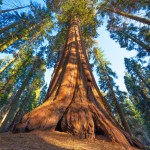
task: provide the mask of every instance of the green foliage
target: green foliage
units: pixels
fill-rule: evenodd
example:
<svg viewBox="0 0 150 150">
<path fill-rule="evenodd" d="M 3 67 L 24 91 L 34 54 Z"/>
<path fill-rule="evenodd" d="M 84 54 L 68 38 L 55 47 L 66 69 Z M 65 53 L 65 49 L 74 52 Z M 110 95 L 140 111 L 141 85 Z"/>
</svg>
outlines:
<svg viewBox="0 0 150 150">
<path fill-rule="evenodd" d="M 131 98 L 132 96 L 132 102 L 135 106 L 140 112 L 143 115 L 141 115 L 144 121 L 144 124 L 147 128 L 150 134 L 149 128 L 150 128 L 149 120 L 150 118 L 148 114 L 150 113 L 150 98 L 149 94 L 150 90 L 149 85 L 149 76 L 147 76 L 147 72 L 148 73 L 146 69 L 143 69 L 146 67 L 144 67 L 139 63 L 137 63 L 137 61 L 133 59 L 127 59 L 126 57 L 125 62 L 126 68 L 128 72 L 125 76 L 124 78 L 125 80 L 125 84 L 130 95 Z"/>
<path fill-rule="evenodd" d="M 116 79 L 116 74 L 114 73 L 110 67 L 110 62 L 106 60 L 106 59 L 102 51 L 98 48 L 94 48 L 93 53 L 94 64 L 96 65 L 96 70 L 99 77 L 99 83 L 100 89 L 104 91 L 105 92 L 105 96 L 107 103 L 106 103 L 115 117 L 119 124 L 121 124 L 121 121 L 119 117 L 116 105 L 114 100 L 114 93 L 120 107 L 124 113 L 126 119 L 129 124 L 130 127 L 133 135 L 141 140 L 145 145 L 149 145 L 150 141 L 148 137 L 149 136 L 147 132 L 149 129 L 149 122 L 148 124 L 149 117 L 150 103 L 148 93 L 148 89 L 146 86 L 141 88 L 144 84 L 144 83 L 140 86 L 142 82 L 141 78 L 138 77 L 138 73 L 140 73 L 141 77 L 145 79 L 143 80 L 145 81 L 149 80 L 146 78 L 148 77 L 145 72 L 145 70 L 141 65 L 136 63 L 133 59 L 125 59 L 125 63 L 128 70 L 134 77 L 136 77 L 137 81 L 128 75 L 125 76 L 125 83 L 130 96 L 125 92 L 119 90 L 118 86 L 116 86 L 114 79 L 115 77 Z"/>
<path fill-rule="evenodd" d="M 2 45 L 3 44 L 6 44 L 6 45 L 7 50 L 9 48 L 10 44 L 7 44 L 6 43 L 14 38 L 18 38 L 17 39 L 16 41 L 15 39 L 11 46 L 14 48 L 18 48 L 18 43 L 23 42 L 25 43 L 28 39 L 29 40 L 39 32 L 40 33 L 39 36 L 40 40 L 37 42 L 40 42 L 41 45 L 44 40 L 43 41 L 43 36 L 46 37 L 48 36 L 47 31 L 51 29 L 52 29 L 53 25 L 52 20 L 52 16 L 50 11 L 44 7 L 42 7 L 38 4 L 34 3 L 36 4 L 32 4 L 31 11 L 28 12 L 28 14 L 24 12 L 19 13 L 17 12 L 16 12 L 12 14 L 8 14 L 8 19 L 4 18 L 5 22 L 3 23 L 2 24 L 3 28 L 7 27 L 10 25 L 15 23 L 15 25 L 10 28 L 11 29 L 5 31 L 1 36 Z M 7 21 L 9 18 L 9 24 Z"/>
<path fill-rule="evenodd" d="M 126 23 L 121 24 L 120 20 L 113 18 L 115 19 L 111 19 L 108 21 L 107 30 L 110 31 L 110 37 L 114 40 L 119 43 L 121 47 L 125 48 L 130 51 L 131 50 L 137 50 L 139 52 L 137 56 L 140 57 L 144 57 L 149 55 L 149 50 L 150 48 L 148 43 L 149 43 L 149 31 L 147 27 L 142 27 L 140 28 L 136 27 L 132 22 L 128 27 Z"/>
<path fill-rule="evenodd" d="M 149 71 L 145 69 L 147 67 L 143 67 L 142 64 L 138 63 L 135 59 L 131 58 L 129 59 L 125 58 L 124 61 L 125 59 L 125 64 L 126 68 L 130 74 L 134 77 L 138 79 L 137 81 L 140 83 L 140 82 L 149 90 L 150 90 L 149 81 L 149 76 L 147 76 L 147 72 L 149 75 Z"/>
<path fill-rule="evenodd" d="M 118 117 L 118 113 L 117 115 L 115 103 L 113 100 L 114 98 L 114 94 L 116 94 L 116 84 L 114 80 L 114 79 L 118 77 L 117 76 L 115 72 L 113 72 L 113 71 L 110 67 L 111 64 L 110 63 L 105 57 L 103 53 L 100 49 L 100 48 L 95 47 L 97 48 L 94 48 L 93 51 L 93 55 L 94 63 L 96 66 L 96 71 L 99 78 L 99 81 L 98 81 L 100 88 L 103 92 L 105 92 L 106 95 L 105 96 L 111 108 L 112 113 L 113 111 L 114 116 L 116 116 L 116 119 L 119 120 Z"/>
<path fill-rule="evenodd" d="M 104 14 L 103 9 L 105 7 L 106 7 L 114 9 L 119 11 L 123 11 L 129 13 L 134 14 L 144 10 L 144 12 L 143 12 L 145 16 L 149 16 L 149 9 L 150 5 L 148 1 L 146 0 L 141 1 L 141 0 L 132 1 L 128 0 L 126 2 L 122 0 L 101 0 L 99 4 L 99 11 L 103 12 Z M 109 12 L 104 12 L 107 13 Z"/>
<path fill-rule="evenodd" d="M 104 91 L 104 92 L 108 90 L 109 88 L 109 83 L 108 83 L 106 78 L 108 78 L 108 79 L 112 86 L 115 86 L 115 83 L 113 79 L 116 78 L 117 78 L 117 76 L 115 72 L 114 73 L 110 67 L 109 68 L 110 62 L 106 60 L 102 51 L 98 48 L 94 48 L 93 53 L 94 65 L 95 63 L 97 67 L 96 70 L 99 77 L 99 81 L 100 89 Z"/>
<path fill-rule="evenodd" d="M 141 141 L 143 141 L 141 142 L 145 145 L 150 145 L 150 140 L 147 130 L 148 130 L 146 125 L 144 123 L 146 122 L 144 122 L 142 113 L 137 109 L 136 105 L 133 104 L 135 103 L 132 103 L 133 98 L 131 96 L 129 100 L 127 97 L 122 105 L 123 109 L 124 107 L 124 112 L 126 116 L 126 118 L 131 128 L 133 135 Z"/>
<path fill-rule="evenodd" d="M 77 17 L 80 23 L 82 39 L 84 41 L 86 49 L 87 48 L 91 48 L 93 45 L 95 43 L 93 38 L 97 37 L 97 35 L 98 35 L 96 30 L 100 23 L 97 19 L 97 18 L 94 5 L 97 3 L 94 1 L 92 2 L 93 6 L 92 4 L 91 6 L 88 0 L 74 1 L 76 0 L 58 1 L 51 1 L 47 0 L 47 4 L 49 8 L 53 8 L 54 12 L 56 13 L 56 17 L 58 20 L 58 24 L 59 28 L 58 32 L 61 30 L 63 34 L 63 36 L 62 38 L 66 39 L 65 35 L 67 34 L 67 30 L 64 34 L 65 29 L 68 29 L 69 24 L 72 18 Z M 60 38 L 59 34 L 58 35 Z"/>
<path fill-rule="evenodd" d="M 134 14 L 139 16 L 134 18 L 136 18 L 136 21 L 142 21 L 142 17 L 146 17 L 143 19 L 145 19 L 150 16 L 149 15 L 149 10 L 150 6 L 146 0 L 142 1 L 138 0 L 134 1 L 129 1 L 125 3 L 124 1 L 116 0 L 104 0 L 99 3 L 98 8 L 98 16 L 99 16 L 101 20 L 107 21 L 107 29 L 110 33 L 110 37 L 120 44 L 120 46 L 125 48 L 128 50 L 137 50 L 138 52 L 138 57 L 143 57 L 148 56 L 150 52 L 149 41 L 149 28 L 145 24 L 141 25 L 139 23 L 135 23 L 132 19 L 133 15 Z M 120 14 L 116 13 L 117 12 L 123 12 L 124 16 Z M 139 14 L 137 13 L 142 14 L 144 15 L 137 15 Z M 127 16 L 131 16 L 131 19 L 130 17 L 128 18 Z"/>
</svg>

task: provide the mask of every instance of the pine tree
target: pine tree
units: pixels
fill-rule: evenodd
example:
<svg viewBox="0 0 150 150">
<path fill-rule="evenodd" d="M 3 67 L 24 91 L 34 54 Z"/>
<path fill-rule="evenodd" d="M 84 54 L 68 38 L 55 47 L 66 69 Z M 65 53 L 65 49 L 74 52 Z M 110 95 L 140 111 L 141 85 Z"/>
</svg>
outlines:
<svg viewBox="0 0 150 150">
<path fill-rule="evenodd" d="M 119 19 L 110 19 L 108 22 L 107 29 L 110 33 L 110 37 L 119 43 L 121 47 L 123 47 L 127 49 L 128 50 L 136 50 L 140 53 L 137 56 L 139 57 L 148 56 L 150 52 L 149 41 L 147 40 L 148 32 L 148 28 L 142 27 L 143 28 L 139 28 L 133 25 L 132 22 L 128 27 L 124 22 L 122 25 Z M 140 32 L 143 31 L 142 33 Z"/>
<path fill-rule="evenodd" d="M 134 58 L 127 59 L 129 58 L 126 58 L 124 59 L 126 68 L 130 74 L 134 77 L 139 79 L 140 81 L 141 82 L 142 82 L 147 89 L 150 90 L 149 82 L 147 82 L 148 80 L 149 79 L 145 78 L 146 72 L 145 74 L 144 68 L 140 65 L 142 64 L 137 63 L 136 60 L 132 59 Z"/>
<path fill-rule="evenodd" d="M 106 13 L 109 15 L 111 15 L 111 13 L 114 13 L 118 15 L 119 16 L 125 17 L 130 19 L 135 20 L 142 23 L 149 25 L 150 25 L 150 20 L 146 18 L 141 17 L 131 14 L 127 13 L 121 10 L 125 9 L 123 10 L 127 11 L 132 12 L 130 9 L 131 6 L 127 7 L 124 4 L 124 2 L 121 2 L 121 1 L 117 3 L 118 2 L 111 1 L 107 0 L 109 1 L 104 1 L 100 2 L 99 7 L 100 12 L 103 11 L 105 12 L 102 12 L 103 14 Z M 136 3 L 134 3 L 130 2 L 134 5 L 138 4 Z M 135 9 L 132 10 L 135 11 L 136 7 Z M 142 1 L 141 4 L 142 6 Z M 121 9 L 119 8 L 122 7 Z M 149 5 L 148 6 L 149 8 Z"/>
<path fill-rule="evenodd" d="M 150 119 L 148 114 L 150 113 L 149 110 L 150 112 L 150 105 L 148 95 L 144 92 L 144 88 L 143 87 L 139 85 L 138 81 L 136 81 L 136 80 L 132 75 L 128 74 L 126 74 L 125 78 L 124 76 L 125 82 L 125 84 L 129 93 L 132 98 L 132 100 L 131 98 L 132 102 L 140 112 L 142 115 L 142 117 L 144 121 L 144 124 L 147 128 L 149 133 L 149 126 L 150 128 L 149 119 Z"/>
<path fill-rule="evenodd" d="M 112 99 L 113 103 L 115 106 L 116 111 L 119 115 L 120 119 L 122 123 L 122 125 L 127 132 L 131 135 L 132 135 L 130 128 L 125 118 L 125 116 L 122 110 L 118 101 L 117 95 L 115 89 L 116 88 L 115 83 L 113 80 L 113 77 L 116 77 L 116 75 L 111 69 L 108 65 L 111 64 L 107 61 L 106 61 L 103 54 L 99 48 L 94 48 L 94 56 L 95 62 L 97 65 L 97 72 L 98 74 L 100 79 L 99 84 L 100 82 L 100 87 L 102 90 L 107 91 L 108 95 L 107 93 L 109 99 Z M 105 82 L 101 82 L 104 80 L 105 80 Z M 101 84 L 102 83 L 104 84 Z"/>
<path fill-rule="evenodd" d="M 7 131 L 8 129 L 8 128 L 12 122 L 11 120 L 14 118 L 16 111 L 17 108 L 19 104 L 19 99 L 21 95 L 25 89 L 26 87 L 29 83 L 31 79 L 34 74 L 34 70 L 37 73 L 38 70 L 37 70 L 40 66 L 41 64 L 42 66 L 42 63 L 38 57 L 37 58 L 33 58 L 35 59 L 32 66 L 28 69 L 30 70 L 28 71 L 24 81 L 23 82 L 21 86 L 17 92 L 14 96 L 12 96 L 11 100 L 11 104 L 6 113 L 5 116 L 1 122 L 1 126 L 0 128 L 1 132 L 3 131 Z M 35 99 L 37 99 L 36 96 Z"/>
</svg>

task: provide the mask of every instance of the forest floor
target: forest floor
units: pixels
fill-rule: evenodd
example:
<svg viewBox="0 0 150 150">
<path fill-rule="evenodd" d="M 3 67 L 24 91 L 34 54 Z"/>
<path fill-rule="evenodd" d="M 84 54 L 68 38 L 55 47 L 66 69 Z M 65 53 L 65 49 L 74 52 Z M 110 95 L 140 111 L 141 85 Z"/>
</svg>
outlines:
<svg viewBox="0 0 150 150">
<path fill-rule="evenodd" d="M 21 133 L 13 134 L 10 132 L 4 133 L 0 133 L 0 150 L 66 150 L 64 149 L 73 150 L 125 150 L 124 148 L 107 140 L 104 136 L 96 136 L 96 139 L 93 141 L 84 139 L 80 139 L 67 133 L 55 131 L 54 132 L 44 131 L 31 131 L 33 132 L 25 133 Z"/>
</svg>

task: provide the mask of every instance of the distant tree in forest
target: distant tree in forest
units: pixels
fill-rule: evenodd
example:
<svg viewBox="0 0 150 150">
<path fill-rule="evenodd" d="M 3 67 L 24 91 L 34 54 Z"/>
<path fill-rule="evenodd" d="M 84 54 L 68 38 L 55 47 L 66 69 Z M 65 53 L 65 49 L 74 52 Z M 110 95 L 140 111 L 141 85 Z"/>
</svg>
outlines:
<svg viewBox="0 0 150 150">
<path fill-rule="evenodd" d="M 44 76 L 44 72 L 42 72 L 42 69 L 46 70 L 44 69 L 46 68 L 42 68 L 44 64 L 43 63 L 41 58 L 41 61 L 38 55 L 37 58 L 33 58 L 34 63 L 32 64 L 34 65 L 29 66 L 25 75 L 25 71 L 23 76 L 23 74 L 22 73 L 23 80 L 21 85 L 18 86 L 20 86 L 17 91 L 10 99 L 10 105 L 6 111 L 4 115 L 5 116 L 1 122 L 1 130 L 7 130 L 11 123 L 11 121 L 14 117 L 16 113 L 17 108 L 19 107 L 19 103 L 21 103 L 21 99 L 20 101 L 19 99 L 25 90 L 27 86 L 28 85 L 30 85 L 33 81 L 36 86 L 36 88 L 32 90 L 37 93 L 33 94 L 36 96 L 34 101 L 36 101 L 36 100 L 39 96 L 36 95 L 41 93 L 38 92 L 40 91 L 36 91 L 39 85 L 39 89 L 41 86 L 41 82 L 43 86 L 43 83 L 40 81 L 42 80 Z M 31 110 L 37 106 L 38 106 L 38 101 L 35 105 L 33 102 L 30 104 L 32 109 L 28 109 Z"/>
<path fill-rule="evenodd" d="M 98 7 L 98 14 L 101 20 L 107 20 L 107 30 L 110 32 L 111 38 L 115 39 L 119 43 L 121 47 L 125 47 L 129 50 L 136 50 L 139 52 L 138 55 L 140 57 L 147 56 L 150 54 L 149 39 L 150 35 L 149 33 L 149 29 L 148 25 L 150 24 L 149 15 L 149 10 L 150 6 L 148 2 L 149 1 L 138 1 L 134 2 L 132 1 L 128 1 L 128 3 L 124 3 L 123 1 L 116 1 L 112 0 L 104 1 L 106 0 L 102 1 L 101 1 Z M 146 14 L 140 16 L 135 16 L 134 14 L 139 12 L 141 11 Z M 137 21 L 136 26 L 133 25 L 135 21 Z M 139 22 L 144 24 L 140 26 Z"/>
<path fill-rule="evenodd" d="M 150 140 L 148 132 L 148 128 L 147 127 L 144 123 L 143 117 L 141 112 L 139 110 L 134 103 L 132 103 L 133 98 L 130 94 L 130 96 L 125 92 L 120 91 L 117 87 L 116 93 L 118 97 L 119 102 L 121 106 L 122 111 L 123 111 L 127 121 L 129 125 L 133 136 L 134 136 L 144 143 L 144 145 L 150 145 Z"/>
<path fill-rule="evenodd" d="M 129 133 L 133 133 L 131 134 L 136 137 L 136 136 L 141 140 L 147 145 L 149 145 L 150 143 L 150 139 L 147 137 L 149 136 L 146 132 L 142 132 L 146 130 L 147 131 L 149 126 L 147 122 L 144 123 L 143 117 L 142 113 L 138 107 L 139 106 L 140 108 L 141 104 L 135 103 L 133 100 L 133 104 L 130 100 L 126 92 L 123 92 L 119 90 L 118 86 L 115 85 L 114 77 L 115 78 L 117 77 L 110 67 L 110 62 L 106 60 L 102 51 L 98 48 L 94 48 L 93 53 L 94 64 L 96 65 L 96 69 L 99 79 L 99 81 L 100 89 L 104 91 L 107 103 L 111 109 L 112 114 L 113 114 L 118 122 L 119 124 L 120 122 L 123 126 L 123 127 L 127 124 L 123 124 L 124 118 L 126 123 L 130 123 L 126 125 L 131 128 L 129 128 Z M 135 92 L 139 93 L 139 90 L 143 90 L 139 87 L 139 89 L 131 87 L 131 89 Z M 149 109 L 149 101 L 147 101 L 145 105 L 147 108 L 148 111 Z M 131 64 L 129 64 L 129 65 L 131 69 L 135 68 L 135 66 L 131 66 Z M 134 81 L 133 83 L 130 81 L 129 80 L 129 84 L 132 84 L 136 82 Z M 132 95 L 131 94 L 130 97 L 132 101 L 133 99 Z M 148 116 L 148 113 L 150 112 L 146 112 L 145 116 Z M 138 129 L 138 125 L 142 127 Z M 125 127 L 125 131 L 126 130 L 128 131 L 128 127 L 127 129 Z M 129 117 L 135 117 L 135 119 L 131 118 Z M 129 93 L 131 92 L 129 89 Z M 147 117 L 147 121 L 149 120 Z M 140 69 L 136 69 L 139 70 L 140 72 Z M 142 72 L 143 74 L 145 73 L 143 72 Z M 135 106 L 133 105 L 134 103 L 135 105 Z M 122 117 L 123 114 L 123 119 Z M 137 125 L 137 129 L 136 127 Z"/>
<path fill-rule="evenodd" d="M 150 3 L 149 5 L 148 1 L 140 1 L 140 0 L 136 2 L 131 1 L 131 2 L 125 4 L 125 2 L 117 0 L 118 1 L 112 0 L 102 0 L 99 4 L 98 9 L 100 14 L 101 12 L 102 16 L 106 15 L 110 17 L 115 17 L 115 15 L 118 17 L 122 17 L 122 18 L 124 17 L 128 19 L 134 20 L 140 22 L 144 24 L 150 25 L 150 21 L 147 17 L 149 15 L 149 11 Z M 145 11 L 145 15 L 146 17 L 143 17 L 132 14 L 138 11 L 142 10 L 143 8 Z"/>
<path fill-rule="evenodd" d="M 125 118 L 124 112 L 122 110 L 119 103 L 117 94 L 116 93 L 116 86 L 113 78 L 116 78 L 116 75 L 109 66 L 110 64 L 104 57 L 104 55 L 100 49 L 98 48 L 94 48 L 93 52 L 94 54 L 93 59 L 95 60 L 94 63 L 95 64 L 97 64 L 96 67 L 99 78 L 99 81 L 100 89 L 107 93 L 106 98 L 109 99 L 111 105 L 114 105 L 114 108 L 117 114 L 118 114 L 122 124 L 123 128 L 131 135 L 132 135 L 130 128 Z"/>
<path fill-rule="evenodd" d="M 144 84 L 142 85 L 148 89 L 146 90 L 150 90 L 150 85 L 149 87 L 150 80 L 149 82 L 149 78 L 148 74 L 149 76 L 149 72 L 147 69 L 147 72 L 145 68 L 149 66 L 144 67 L 134 59 L 132 58 L 126 58 L 124 59 L 126 68 L 131 75 L 137 79 L 137 82 L 141 83 L 140 82 L 142 83 L 140 84 Z"/>
<path fill-rule="evenodd" d="M 133 23 L 132 22 L 130 26 L 127 26 L 125 23 L 121 25 L 119 25 L 120 23 L 120 21 L 116 19 L 111 19 L 108 24 L 107 26 L 107 30 L 110 31 L 110 37 L 116 41 L 119 42 L 120 46 L 127 49 L 128 50 L 137 50 L 138 52 L 138 57 L 142 57 L 150 55 L 150 49 L 149 42 L 150 42 L 148 37 L 150 36 L 148 30 L 149 32 L 149 29 L 145 27 L 139 28 L 133 25 Z"/>
<path fill-rule="evenodd" d="M 8 12 L 7 16 L 8 15 L 7 19 L 4 18 L 5 20 L 6 21 L 0 24 L 2 24 L 2 28 L 0 31 L 0 32 L 4 34 L 1 35 L 1 42 L 0 49 L 2 52 L 8 49 L 10 45 L 11 46 L 15 46 L 13 48 L 17 46 L 18 49 L 18 42 L 20 42 L 20 41 L 24 43 L 28 40 L 33 43 L 33 39 L 34 41 L 36 37 L 41 36 L 39 37 L 46 36 L 44 37 L 48 36 L 47 31 L 51 31 L 49 30 L 53 27 L 52 20 L 51 12 L 47 9 L 44 7 L 40 7 L 38 3 L 37 5 L 36 2 L 34 6 L 32 3 L 31 11 L 28 16 L 25 12 L 21 13 L 9 14 Z M 39 41 L 39 42 L 43 42 L 43 41 L 42 37 Z M 13 23 L 10 22 L 13 21 Z M 8 21 L 9 18 L 9 23 Z M 3 18 L 3 16 L 1 17 Z"/>
<path fill-rule="evenodd" d="M 148 114 L 150 113 L 150 100 L 149 91 L 150 93 L 149 86 L 149 70 L 143 69 L 146 67 L 142 67 L 141 64 L 137 63 L 136 60 L 132 59 L 129 59 L 125 58 L 125 62 L 126 68 L 128 72 L 124 78 L 125 82 L 125 84 L 129 93 L 132 98 L 132 102 L 141 113 L 144 121 L 145 126 L 147 126 L 148 131 L 150 127 L 150 126 L 149 122 L 150 118 Z"/>
</svg>

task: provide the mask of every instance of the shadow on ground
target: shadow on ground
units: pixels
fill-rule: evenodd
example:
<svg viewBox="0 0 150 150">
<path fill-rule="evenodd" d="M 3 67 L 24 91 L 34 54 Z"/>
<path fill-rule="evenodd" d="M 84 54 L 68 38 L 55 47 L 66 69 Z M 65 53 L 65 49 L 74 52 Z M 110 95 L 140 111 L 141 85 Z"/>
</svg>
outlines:
<svg viewBox="0 0 150 150">
<path fill-rule="evenodd" d="M 52 132 L 46 131 L 33 131 L 28 133 L 24 133 L 12 134 L 11 132 L 3 133 L 0 134 L 0 150 L 65 150 L 70 149 L 81 150 L 125 150 L 124 148 L 107 140 L 105 137 L 101 136 L 97 136 L 95 140 L 93 141 L 84 139 L 80 139 L 71 135 L 70 134 L 56 131 Z"/>
</svg>

